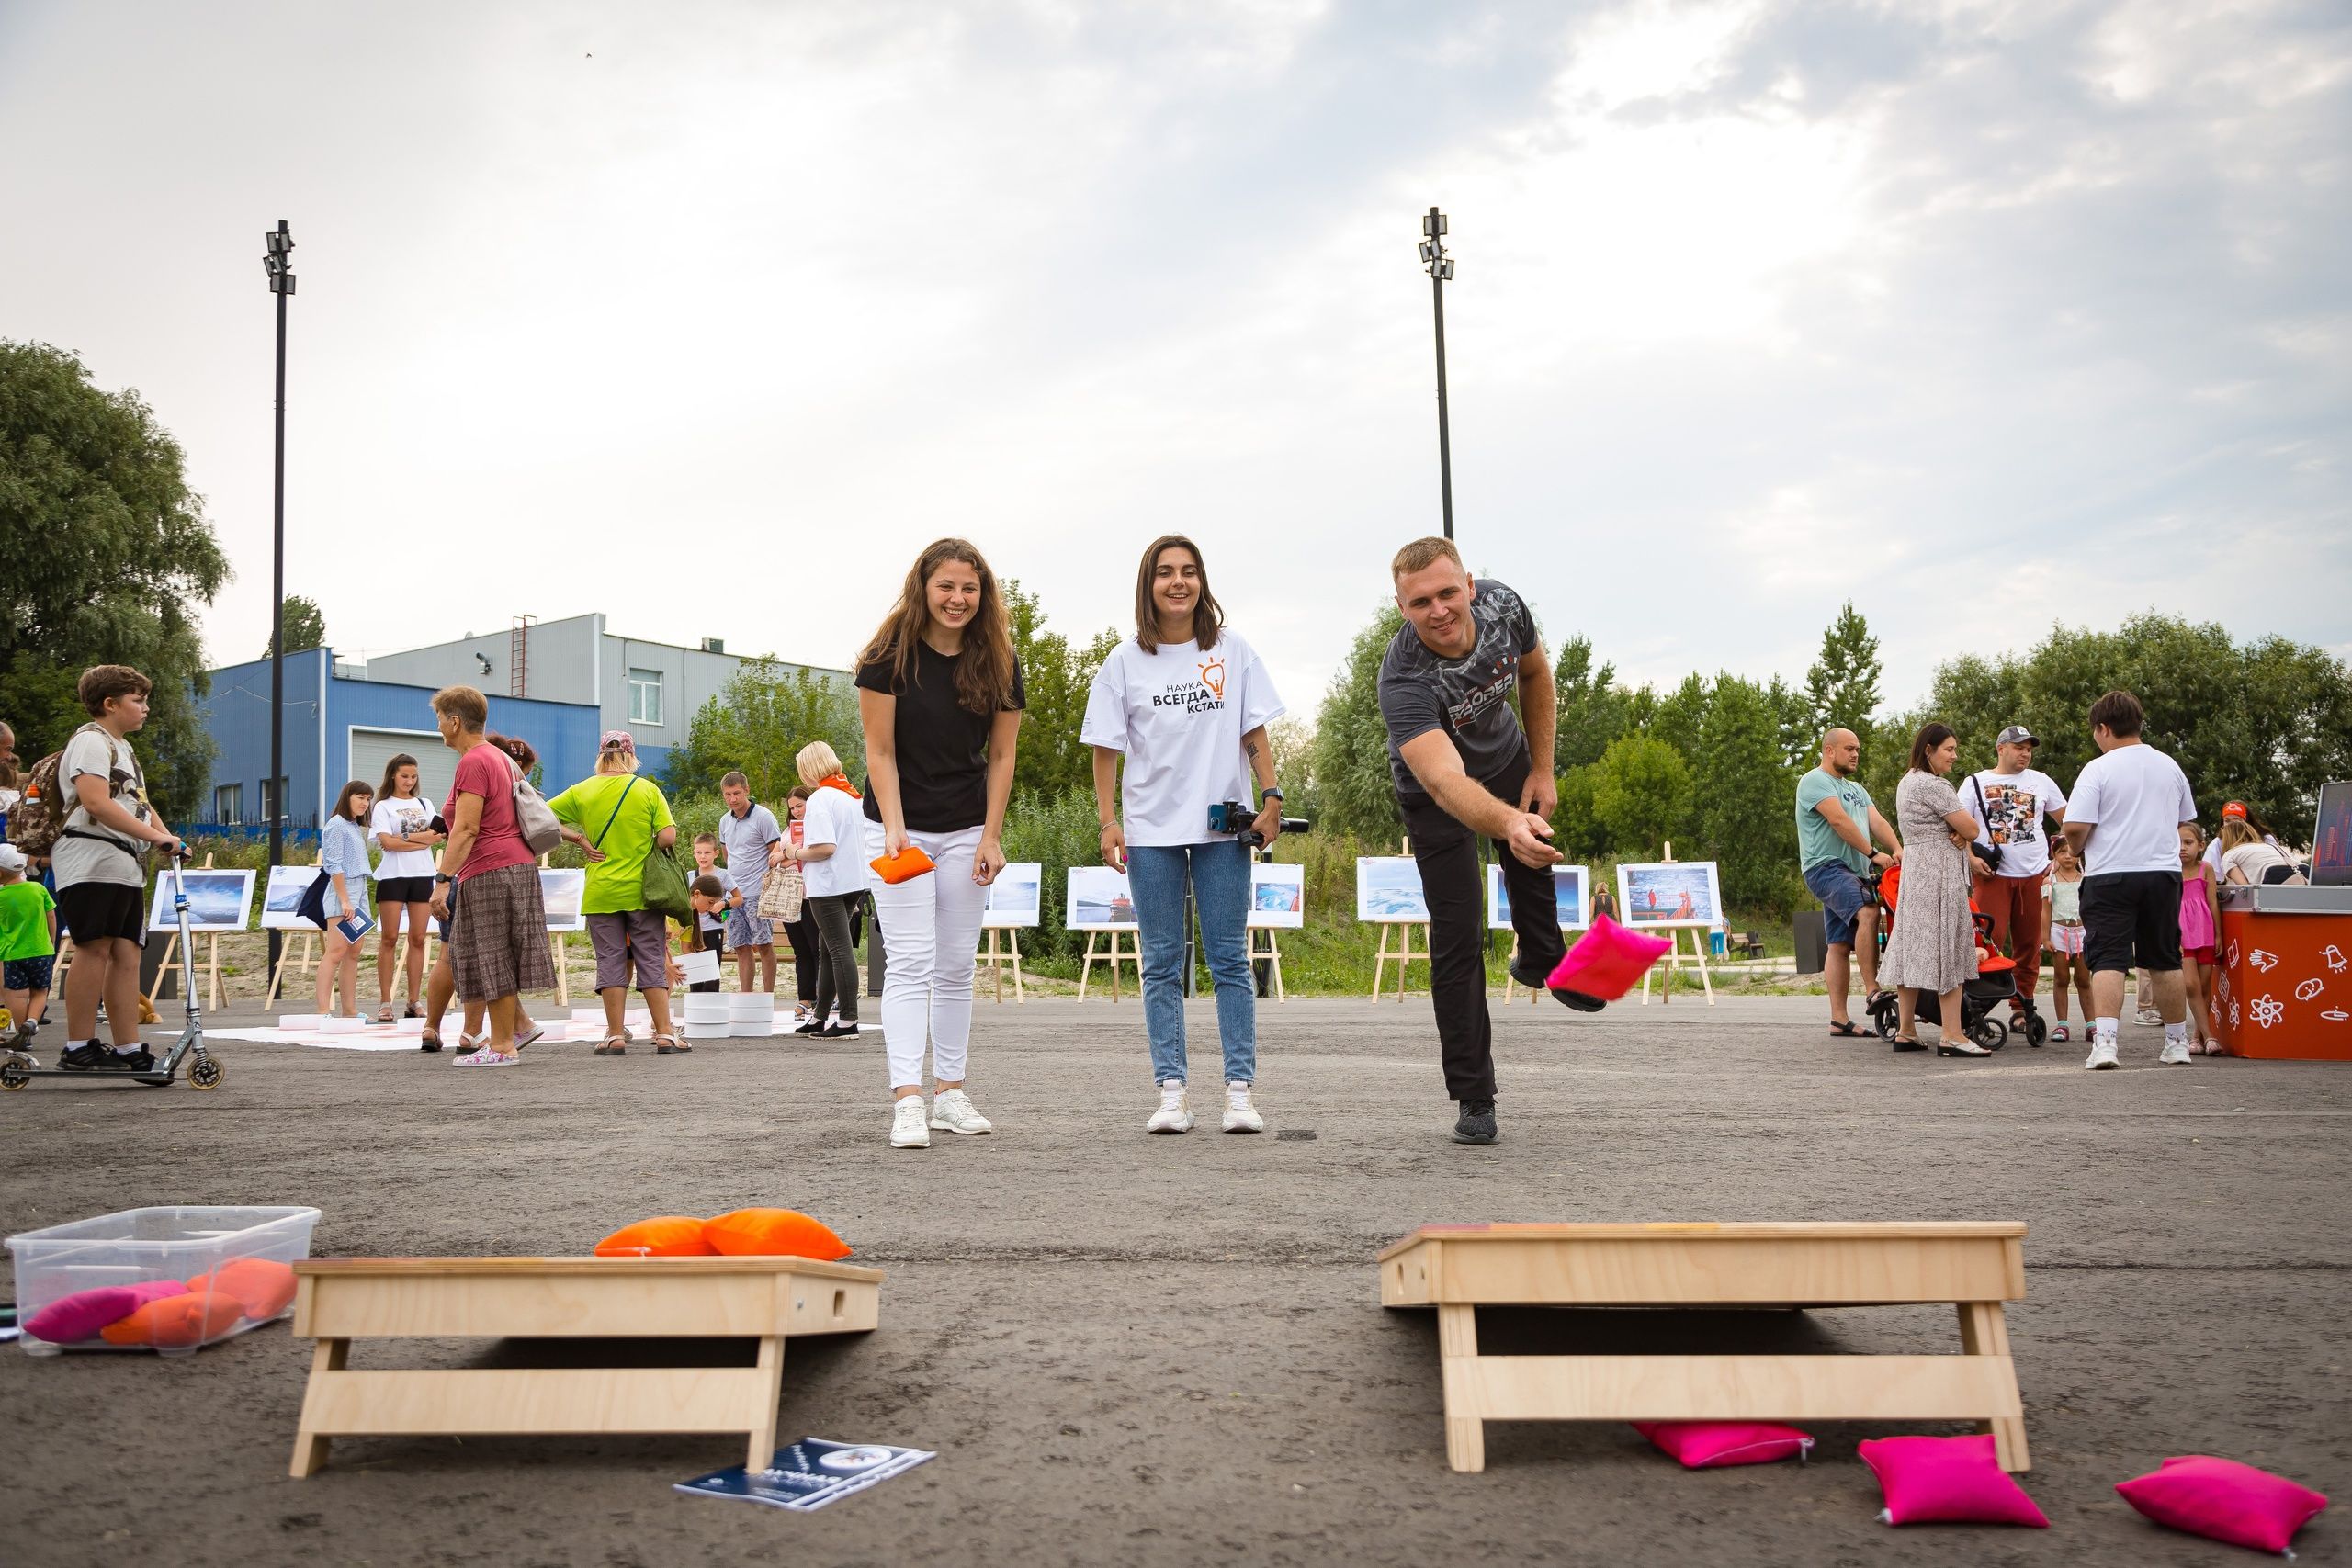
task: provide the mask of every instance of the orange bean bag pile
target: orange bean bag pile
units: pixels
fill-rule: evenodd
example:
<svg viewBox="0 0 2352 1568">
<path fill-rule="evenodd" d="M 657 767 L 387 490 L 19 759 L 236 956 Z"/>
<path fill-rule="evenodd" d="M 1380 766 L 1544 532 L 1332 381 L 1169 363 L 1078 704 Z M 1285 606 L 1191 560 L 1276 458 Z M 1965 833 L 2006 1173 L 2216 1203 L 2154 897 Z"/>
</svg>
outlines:
<svg viewBox="0 0 2352 1568">
<path fill-rule="evenodd" d="M 849 1256 L 851 1249 L 828 1225 L 797 1211 L 776 1208 L 745 1208 L 705 1221 L 680 1215 L 655 1216 L 621 1228 L 597 1243 L 594 1254 L 599 1257 L 795 1256 L 830 1262 Z"/>
<path fill-rule="evenodd" d="M 287 1263 L 261 1258 L 237 1258 L 227 1260 L 215 1273 L 198 1276 L 189 1281 L 189 1291 L 200 1294 L 209 1291 L 243 1304 L 243 1315 L 256 1322 L 273 1319 L 292 1303 L 297 1290 L 293 1269 Z"/>
<path fill-rule="evenodd" d="M 224 1294 L 192 1292 L 150 1303 L 125 1318 L 100 1329 L 101 1337 L 109 1343 L 123 1346 L 145 1345 L 173 1348 L 193 1347 L 226 1334 L 245 1316 L 243 1303 Z"/>
<path fill-rule="evenodd" d="M 714 1255 L 719 1250 L 705 1238 L 703 1221 L 689 1216 L 665 1215 L 646 1219 L 626 1226 L 599 1241 L 594 1250 L 596 1257 L 673 1257 Z"/>
</svg>

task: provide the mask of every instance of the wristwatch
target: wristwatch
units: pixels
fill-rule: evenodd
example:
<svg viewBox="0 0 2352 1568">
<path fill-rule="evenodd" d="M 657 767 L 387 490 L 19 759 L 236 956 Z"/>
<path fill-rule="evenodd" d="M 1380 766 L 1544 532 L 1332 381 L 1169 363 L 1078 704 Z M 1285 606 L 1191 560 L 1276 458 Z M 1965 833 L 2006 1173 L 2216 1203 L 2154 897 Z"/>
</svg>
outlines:
<svg viewBox="0 0 2352 1568">
<path fill-rule="evenodd" d="M 1261 806 L 1265 800 L 1285 800 L 1284 795 L 1279 786 L 1271 786 L 1261 791 Z"/>
<path fill-rule="evenodd" d="M 436 874 L 435 878 L 435 884 L 453 884 L 455 879 L 453 875 L 447 874 Z"/>
</svg>

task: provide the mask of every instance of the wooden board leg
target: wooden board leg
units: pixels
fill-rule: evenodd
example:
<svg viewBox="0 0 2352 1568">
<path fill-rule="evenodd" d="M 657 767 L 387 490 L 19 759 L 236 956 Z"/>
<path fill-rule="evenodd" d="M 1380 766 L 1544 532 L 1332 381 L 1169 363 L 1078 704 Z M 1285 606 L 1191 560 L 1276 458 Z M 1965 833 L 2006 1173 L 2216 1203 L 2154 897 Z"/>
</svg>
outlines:
<svg viewBox="0 0 2352 1568">
<path fill-rule="evenodd" d="M 1478 1354 L 1474 1305 L 1441 1303 L 1438 1308 L 1441 1363 L 1444 1384 L 1446 1448 L 1449 1468 L 1457 1472 L 1478 1472 L 1484 1470 L 1483 1421 L 1473 1400 L 1474 1379 L 1464 1374 Z"/>
<path fill-rule="evenodd" d="M 1374 976 L 1370 993 L 1372 999 L 1378 1000 L 1381 992 L 1382 977 L 1387 958 L 1391 927 L 1384 923 L 1380 928 L 1379 942 L 1375 955 Z"/>
<path fill-rule="evenodd" d="M 2002 1303 L 1961 1303 L 1957 1308 L 1963 1350 L 1969 1355 L 2007 1359 L 2011 1356 Z M 2020 1472 L 2030 1470 L 2030 1451 L 2022 1417 L 1994 1417 L 1978 1422 L 1979 1430 L 1995 1437 L 1996 1461 L 2004 1470 Z M 2014 1389 L 2014 1370 L 2010 1385 Z"/>
<path fill-rule="evenodd" d="M 1006 935 L 1013 974 L 1016 1005 L 1025 1005 L 1025 995 L 1020 965 L 1021 960 L 1018 946 L 1017 931 L 1007 930 Z"/>
<path fill-rule="evenodd" d="M 785 1339 L 780 1335 L 760 1338 L 756 1369 L 765 1375 L 761 1382 L 764 1392 L 750 1431 L 746 1467 L 753 1471 L 764 1470 L 773 1464 L 775 1450 Z"/>
<path fill-rule="evenodd" d="M 1082 1001 L 1086 997 L 1091 978 L 1091 971 L 1096 956 L 1096 948 L 1099 933 L 1089 931 L 1086 951 L 1082 960 L 1080 987 L 1078 998 Z"/>
<path fill-rule="evenodd" d="M 331 1438 L 314 1433 L 307 1424 L 299 1427 L 288 1474 L 294 1479 L 307 1478 L 324 1466 L 327 1461 Z M 343 1371 L 347 1360 L 348 1339 L 319 1339 L 314 1343 L 312 1374 Z M 309 1396 L 306 1390 L 305 1413 L 308 1416 Z"/>
</svg>

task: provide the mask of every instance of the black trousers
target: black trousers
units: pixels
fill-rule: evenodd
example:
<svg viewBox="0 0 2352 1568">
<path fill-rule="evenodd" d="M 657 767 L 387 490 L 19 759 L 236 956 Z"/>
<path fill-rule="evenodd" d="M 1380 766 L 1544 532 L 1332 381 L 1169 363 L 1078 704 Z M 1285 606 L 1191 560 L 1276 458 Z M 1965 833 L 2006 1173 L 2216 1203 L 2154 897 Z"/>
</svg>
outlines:
<svg viewBox="0 0 2352 1568">
<path fill-rule="evenodd" d="M 818 934 L 820 953 L 814 1003 L 815 1015 L 820 1023 L 835 1010 L 844 1022 L 854 1021 L 858 1015 L 858 974 L 851 931 L 850 906 L 863 897 L 862 893 L 838 896 L 809 896 L 804 898 L 804 910 L 811 919 Z"/>
<path fill-rule="evenodd" d="M 804 896 L 801 917 L 792 922 L 774 921 L 772 926 L 785 934 L 792 953 L 798 1002 L 812 1005 L 816 999 L 820 945 L 815 923 L 808 901 Z"/>
<path fill-rule="evenodd" d="M 1430 916 L 1430 986 L 1449 1100 L 1491 1100 L 1496 1094 L 1485 962 L 1485 895 L 1475 833 L 1433 801 L 1399 799 Z M 1522 966 L 1548 974 L 1566 953 L 1566 944 L 1557 923 L 1555 885 L 1549 871 L 1528 868 L 1498 842 L 1496 849 L 1508 895 Z M 1510 765 L 1480 784 L 1489 794 L 1516 807 L 1530 771 L 1524 750 Z"/>
</svg>

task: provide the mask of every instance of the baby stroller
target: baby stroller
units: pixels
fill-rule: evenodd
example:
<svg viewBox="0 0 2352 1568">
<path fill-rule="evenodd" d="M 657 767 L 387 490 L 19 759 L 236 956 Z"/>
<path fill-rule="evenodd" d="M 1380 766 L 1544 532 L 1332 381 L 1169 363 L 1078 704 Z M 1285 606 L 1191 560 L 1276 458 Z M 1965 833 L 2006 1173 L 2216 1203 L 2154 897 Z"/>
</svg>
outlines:
<svg viewBox="0 0 2352 1568">
<path fill-rule="evenodd" d="M 2015 979 L 2016 961 L 1996 953 L 1980 961 L 1978 976 L 1962 986 L 1962 1030 L 1973 1043 L 1986 1050 L 1999 1050 L 2008 1043 L 2011 1032 L 2008 1021 L 1997 1013 L 2002 1004 L 2017 1004 L 2021 1031 L 2030 1046 L 2041 1047 L 2047 1039 L 2047 1025 L 2028 997 L 2020 995 Z M 1899 897 L 1900 865 L 1889 868 L 1871 883 L 1880 913 L 1877 940 L 1882 955 L 1892 930 Z M 1894 1043 L 1899 1028 L 1899 998 L 1891 989 L 1871 996 L 1866 1009 L 1881 1038 Z M 1942 1026 L 1939 997 L 1924 990 L 1917 998 L 1915 1019 Z M 1971 909 L 1978 947 L 1990 947 L 1992 919 L 1977 910 L 1972 899 Z M 1895 1043 L 1894 1050 L 1925 1050 L 1925 1045 Z"/>
</svg>

